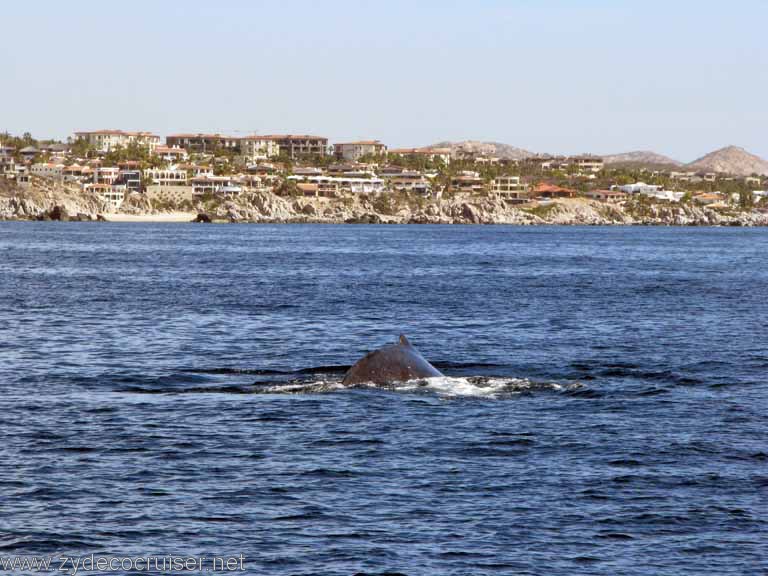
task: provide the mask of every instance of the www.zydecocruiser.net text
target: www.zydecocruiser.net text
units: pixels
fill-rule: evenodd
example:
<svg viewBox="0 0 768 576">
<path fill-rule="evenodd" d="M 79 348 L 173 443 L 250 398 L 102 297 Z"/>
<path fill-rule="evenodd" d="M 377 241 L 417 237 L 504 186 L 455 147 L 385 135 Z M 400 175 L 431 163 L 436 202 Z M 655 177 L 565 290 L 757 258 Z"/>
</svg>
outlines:
<svg viewBox="0 0 768 576">
<path fill-rule="evenodd" d="M 236 556 L 185 556 L 167 555 L 157 556 L 153 555 L 137 556 L 105 556 L 92 554 L 85 556 L 0 556 L 0 571 L 51 572 L 73 576 L 95 572 L 144 572 L 151 574 L 178 572 L 236 572 L 245 570 L 245 558 L 243 554 Z"/>
</svg>

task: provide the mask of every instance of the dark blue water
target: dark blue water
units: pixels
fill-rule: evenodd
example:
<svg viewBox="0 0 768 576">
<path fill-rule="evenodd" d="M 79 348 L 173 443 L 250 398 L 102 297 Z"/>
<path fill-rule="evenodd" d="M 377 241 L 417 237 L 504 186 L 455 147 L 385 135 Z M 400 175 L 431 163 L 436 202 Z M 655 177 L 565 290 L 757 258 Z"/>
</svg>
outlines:
<svg viewBox="0 0 768 576">
<path fill-rule="evenodd" d="M 329 226 L 238 226 L 0 223 L 0 555 L 245 555 L 246 574 L 350 575 L 395 572 L 411 575 L 520 574 L 549 575 L 765 574 L 768 569 L 768 306 L 768 231 L 755 229 Z M 368 350 L 395 340 L 402 331 L 448 378 L 381 389 L 340 387 L 344 369 Z"/>
</svg>

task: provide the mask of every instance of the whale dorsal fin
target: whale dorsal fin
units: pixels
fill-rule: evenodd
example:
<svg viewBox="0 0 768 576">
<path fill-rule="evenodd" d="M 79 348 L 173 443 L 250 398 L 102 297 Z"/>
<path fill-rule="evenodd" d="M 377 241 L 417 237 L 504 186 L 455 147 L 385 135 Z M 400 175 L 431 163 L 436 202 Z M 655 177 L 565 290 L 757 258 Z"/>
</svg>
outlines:
<svg viewBox="0 0 768 576">
<path fill-rule="evenodd" d="M 405 335 L 401 334 L 399 337 L 399 344 L 410 347 L 411 345 L 407 338 L 406 339 Z"/>
</svg>

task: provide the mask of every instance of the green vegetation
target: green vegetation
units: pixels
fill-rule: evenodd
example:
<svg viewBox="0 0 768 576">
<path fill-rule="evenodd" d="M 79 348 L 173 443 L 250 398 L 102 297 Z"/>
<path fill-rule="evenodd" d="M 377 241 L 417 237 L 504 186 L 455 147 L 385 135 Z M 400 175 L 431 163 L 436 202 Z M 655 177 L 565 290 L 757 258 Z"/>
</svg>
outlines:
<svg viewBox="0 0 768 576">
<path fill-rule="evenodd" d="M 73 156 L 80 158 L 89 158 L 94 152 L 93 148 L 85 138 L 79 138 L 70 144 L 70 150 Z"/>
<path fill-rule="evenodd" d="M 739 207 L 743 210 L 749 210 L 753 209 L 755 205 L 754 196 L 750 190 L 744 191 L 743 190 L 738 192 L 738 203 Z"/>
<path fill-rule="evenodd" d="M 0 134 L 0 145 L 15 148 L 18 150 L 25 147 L 31 146 L 38 147 L 40 143 L 38 140 L 34 139 L 30 133 L 26 132 L 20 137 L 14 136 L 7 132 Z"/>
<path fill-rule="evenodd" d="M 274 193 L 280 196 L 295 198 L 297 198 L 303 195 L 298 186 L 295 180 L 284 180 L 274 189 Z"/>
<path fill-rule="evenodd" d="M 149 148 L 141 145 L 135 142 L 131 142 L 125 147 L 118 146 L 108 152 L 104 156 L 104 165 L 118 165 L 125 162 L 132 161 L 138 162 L 140 169 L 164 167 L 166 163 L 156 155 L 150 153 Z"/>
</svg>

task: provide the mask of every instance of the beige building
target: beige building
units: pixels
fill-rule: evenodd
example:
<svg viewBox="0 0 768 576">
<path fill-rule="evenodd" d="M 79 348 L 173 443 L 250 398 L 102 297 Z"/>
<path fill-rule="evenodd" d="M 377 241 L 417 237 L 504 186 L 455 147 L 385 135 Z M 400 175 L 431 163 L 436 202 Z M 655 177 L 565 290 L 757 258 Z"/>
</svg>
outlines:
<svg viewBox="0 0 768 576">
<path fill-rule="evenodd" d="M 616 203 L 626 201 L 628 194 L 619 190 L 591 190 L 584 193 L 585 197 L 607 203 Z"/>
<path fill-rule="evenodd" d="M 451 191 L 458 193 L 477 194 L 484 192 L 486 188 L 484 180 L 477 172 L 471 171 L 463 171 L 452 178 L 451 177 L 450 186 Z"/>
<path fill-rule="evenodd" d="M 597 156 L 583 155 L 585 156 L 573 156 L 568 158 L 567 162 L 574 172 L 575 171 L 583 173 L 588 172 L 595 173 L 601 171 L 604 167 L 604 162 L 602 158 Z"/>
<path fill-rule="evenodd" d="M 695 171 L 689 171 L 685 172 L 671 171 L 669 174 L 669 178 L 679 181 L 684 182 L 690 182 L 696 180 L 697 176 Z"/>
<path fill-rule="evenodd" d="M 92 180 L 94 171 L 91 167 L 83 165 L 73 164 L 64 168 L 64 180 L 72 182 L 80 182 Z"/>
<path fill-rule="evenodd" d="M 228 151 L 239 153 L 241 139 L 237 137 L 218 134 L 199 134 L 180 134 L 170 135 L 166 137 L 166 146 L 172 148 L 183 148 L 189 152 L 202 153 L 212 153 L 218 151 Z"/>
<path fill-rule="evenodd" d="M 101 130 L 97 131 L 84 131 L 75 133 L 75 139 L 88 141 L 86 142 L 98 152 L 105 153 L 120 147 L 124 148 L 133 143 L 146 147 L 151 153 L 161 142 L 160 137 L 148 132 L 128 132 L 120 130 Z"/>
<path fill-rule="evenodd" d="M 388 154 L 399 156 L 416 156 L 425 158 L 429 160 L 441 160 L 446 165 L 450 164 L 451 160 L 451 148 L 437 148 L 427 147 L 425 148 L 414 148 L 392 149 L 388 151 Z"/>
<path fill-rule="evenodd" d="M 367 141 L 362 141 L 343 143 L 338 143 L 334 145 L 334 153 L 336 157 L 341 160 L 356 161 L 365 156 L 381 156 L 386 154 L 387 148 L 384 144 L 377 140 L 369 140 Z"/>
<path fill-rule="evenodd" d="M 390 172 L 386 171 L 381 173 L 381 178 L 385 180 L 387 186 L 390 190 L 397 191 L 412 192 L 420 194 L 428 194 L 431 190 L 431 184 L 420 172 L 414 171 L 400 170 L 402 171 Z"/>
<path fill-rule="evenodd" d="M 248 162 L 255 162 L 272 158 L 280 155 L 280 147 L 278 142 L 274 137 L 253 135 L 255 136 L 247 136 L 240 139 L 240 153 Z"/>
<path fill-rule="evenodd" d="M 527 199 L 524 186 L 521 182 L 520 176 L 501 175 L 492 180 L 490 189 L 491 193 L 505 200 L 514 201 L 523 201 Z"/>
<path fill-rule="evenodd" d="M 716 191 L 711 193 L 703 193 L 693 196 L 693 200 L 697 203 L 703 205 L 708 205 L 721 204 L 725 203 L 725 196 Z"/>
<path fill-rule="evenodd" d="M 240 188 L 232 177 L 226 176 L 200 175 L 191 179 L 194 195 L 213 194 L 223 194 L 229 191 L 234 192 L 236 188 L 239 192 Z"/>
<path fill-rule="evenodd" d="M 57 180 L 61 180 L 63 177 L 65 167 L 63 164 L 51 163 L 38 163 L 30 166 L 30 173 L 34 176 Z"/>
<path fill-rule="evenodd" d="M 281 155 L 286 155 L 292 159 L 310 156 L 326 156 L 328 153 L 328 139 L 320 136 L 304 135 L 269 135 L 263 137 L 274 141 L 279 147 L 279 151 Z"/>
</svg>

